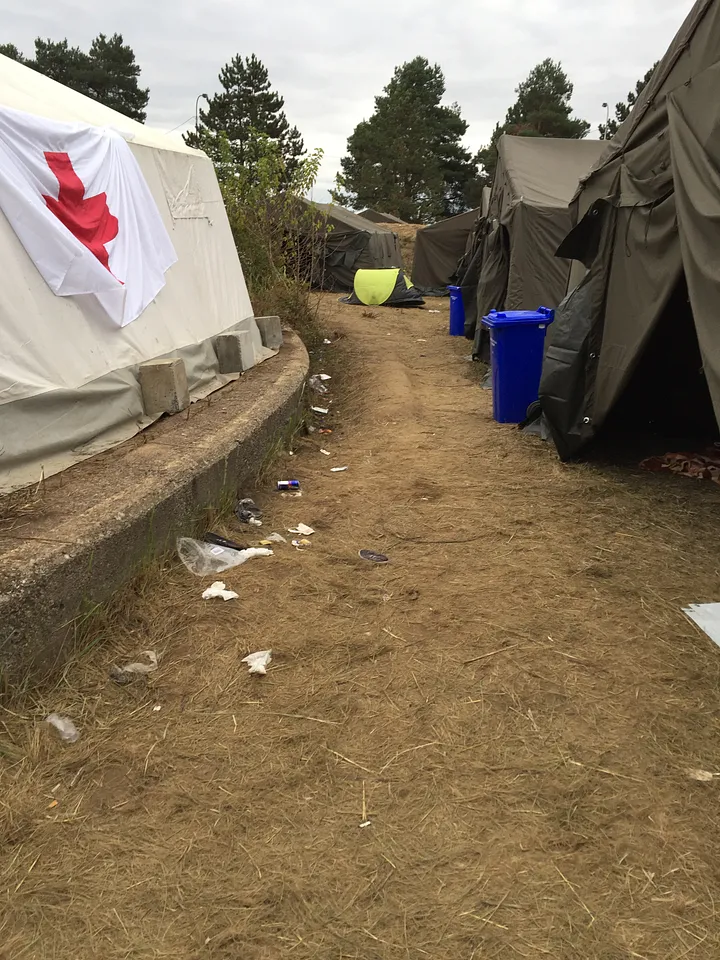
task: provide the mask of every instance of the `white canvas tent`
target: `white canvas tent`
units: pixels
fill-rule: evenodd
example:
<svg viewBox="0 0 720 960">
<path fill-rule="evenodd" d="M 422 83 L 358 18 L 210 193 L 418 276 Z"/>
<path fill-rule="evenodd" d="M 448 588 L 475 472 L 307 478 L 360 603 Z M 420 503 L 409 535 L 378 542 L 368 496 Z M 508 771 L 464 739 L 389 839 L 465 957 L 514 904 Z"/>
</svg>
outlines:
<svg viewBox="0 0 720 960">
<path fill-rule="evenodd" d="M 165 273 L 165 286 L 137 319 L 122 329 L 111 323 L 89 296 L 56 296 L 44 281 L 4 215 L 0 212 L 0 260 L 3 265 L 3 281 L 0 285 L 0 492 L 5 492 L 61 470 L 136 434 L 152 421 L 144 415 L 136 365 L 151 359 L 176 355 L 185 361 L 191 397 L 197 400 L 233 379 L 220 375 L 212 338 L 223 331 L 249 331 L 256 363 L 271 355 L 262 344 L 212 163 L 204 153 L 186 147 L 180 135 L 168 135 L 149 128 L 0 55 L 0 109 L 9 108 L 53 120 L 111 128 L 123 135 L 140 167 L 177 254 L 177 262 Z"/>
</svg>

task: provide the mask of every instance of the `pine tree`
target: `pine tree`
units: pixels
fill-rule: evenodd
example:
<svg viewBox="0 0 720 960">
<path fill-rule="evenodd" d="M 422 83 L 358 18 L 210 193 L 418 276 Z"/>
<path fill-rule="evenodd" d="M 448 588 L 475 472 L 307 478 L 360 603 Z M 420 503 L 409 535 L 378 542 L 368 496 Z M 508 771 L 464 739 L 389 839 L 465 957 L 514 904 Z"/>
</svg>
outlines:
<svg viewBox="0 0 720 960">
<path fill-rule="evenodd" d="M 145 122 L 149 93 L 149 89 L 139 87 L 138 81 L 140 69 L 136 62 L 133 50 L 124 43 L 122 35 L 117 33 L 109 38 L 101 33 L 93 41 L 89 50 L 86 79 L 88 95 L 109 107 L 141 122 Z"/>
<path fill-rule="evenodd" d="M 425 222 L 439 216 L 449 216 L 467 209 L 465 191 L 476 172 L 470 153 L 461 146 L 461 139 L 468 128 L 457 104 L 443 105 L 441 101 L 445 93 L 445 80 L 441 68 L 421 56 L 394 69 L 394 75 L 380 96 L 375 98 L 375 110 L 372 116 L 358 124 L 348 141 L 347 154 L 342 160 L 333 197 L 337 202 L 355 207 L 376 207 L 410 222 Z"/>
<path fill-rule="evenodd" d="M 600 140 L 610 140 L 617 132 L 621 123 L 627 119 L 636 103 L 638 98 L 651 79 L 659 61 L 658 60 L 650 69 L 642 79 L 637 81 L 635 90 L 628 93 L 626 102 L 617 103 L 615 109 L 615 118 L 610 118 L 608 123 L 599 125 Z"/>
<path fill-rule="evenodd" d="M 138 80 L 140 73 L 133 50 L 124 44 L 122 35 L 116 34 L 109 38 L 102 33 L 93 41 L 88 54 L 78 47 L 71 47 L 66 39 L 59 41 L 35 39 L 35 55 L 33 59 L 26 59 L 13 43 L 0 46 L 0 52 L 63 84 L 112 108 L 129 117 L 144 122 L 146 115 L 145 109 L 149 99 L 149 89 L 139 87 Z"/>
<path fill-rule="evenodd" d="M 516 88 L 517 102 L 508 110 L 503 124 L 497 124 L 489 145 L 477 153 L 476 161 L 481 167 L 488 182 L 493 180 L 497 163 L 497 142 L 503 134 L 552 138 L 583 139 L 590 129 L 590 124 L 583 120 L 571 116 L 572 110 L 570 103 L 574 88 L 560 63 L 547 58 L 533 69 L 526 80 Z"/>
<path fill-rule="evenodd" d="M 289 175 L 296 169 L 304 151 L 303 140 L 297 128 L 290 126 L 283 109 L 285 100 L 271 88 L 267 67 L 253 54 L 246 58 L 238 55 L 222 68 L 218 78 L 223 91 L 210 98 L 207 110 L 200 109 L 198 129 L 185 135 L 186 142 L 191 146 L 204 148 L 216 161 L 220 134 L 225 134 L 230 144 L 234 162 L 250 166 L 259 159 L 254 156 L 258 134 L 278 144 Z"/>
<path fill-rule="evenodd" d="M 49 39 L 44 40 L 38 37 L 35 41 L 35 54 L 34 59 L 25 60 L 26 65 L 54 80 L 87 95 L 87 85 L 85 76 L 88 66 L 88 56 L 78 47 L 70 47 L 66 39 L 56 42 Z"/>
<path fill-rule="evenodd" d="M 13 60 L 24 63 L 24 58 L 15 44 L 9 43 L 4 44 L 0 44 L 0 54 L 1 54 Z"/>
</svg>

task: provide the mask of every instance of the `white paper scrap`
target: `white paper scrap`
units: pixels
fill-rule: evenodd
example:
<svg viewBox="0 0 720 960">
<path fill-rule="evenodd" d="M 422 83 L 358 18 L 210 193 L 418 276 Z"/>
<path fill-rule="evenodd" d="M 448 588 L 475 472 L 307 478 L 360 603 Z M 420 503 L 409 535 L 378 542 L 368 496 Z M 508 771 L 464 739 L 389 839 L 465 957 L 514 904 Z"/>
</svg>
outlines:
<svg viewBox="0 0 720 960">
<path fill-rule="evenodd" d="M 227 590 L 224 582 L 220 581 L 215 581 L 203 592 L 202 597 L 204 599 L 220 598 L 225 601 L 239 598 L 239 595 L 235 592 L 231 590 Z"/>
<path fill-rule="evenodd" d="M 315 532 L 313 528 L 303 523 L 299 523 L 296 528 L 289 528 L 288 531 L 289 533 L 296 534 L 304 536 L 310 536 Z"/>
<path fill-rule="evenodd" d="M 699 627 L 707 634 L 714 643 L 720 646 L 720 603 L 707 603 L 703 604 L 691 604 L 688 608 L 683 608 L 683 612 Z"/>
<path fill-rule="evenodd" d="M 149 663 L 145 664 L 136 662 L 128 664 L 120 668 L 123 673 L 142 675 L 147 675 L 154 672 L 158 669 L 158 658 L 156 652 L 151 650 L 142 651 L 142 655 L 148 658 Z"/>
<path fill-rule="evenodd" d="M 348 470 L 348 466 L 345 466 L 341 467 L 335 467 L 331 468 L 331 472 L 336 473 L 343 472 Z"/>
<path fill-rule="evenodd" d="M 313 406 L 312 405 L 311 409 L 313 412 L 324 415 L 328 413 L 329 409 L 328 408 L 324 408 Z"/>
<path fill-rule="evenodd" d="M 249 668 L 249 674 L 254 674 L 265 675 L 267 672 L 266 668 L 272 661 L 272 650 L 258 651 L 250 654 L 241 660 L 243 663 L 247 663 Z"/>
</svg>

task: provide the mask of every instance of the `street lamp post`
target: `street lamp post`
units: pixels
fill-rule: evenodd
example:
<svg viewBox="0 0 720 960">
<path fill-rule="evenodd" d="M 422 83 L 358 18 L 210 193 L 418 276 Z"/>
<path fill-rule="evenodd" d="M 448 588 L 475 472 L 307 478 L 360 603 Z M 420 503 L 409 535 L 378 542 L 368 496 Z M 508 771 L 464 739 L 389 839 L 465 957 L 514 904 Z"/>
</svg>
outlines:
<svg viewBox="0 0 720 960">
<path fill-rule="evenodd" d="M 604 101 L 602 105 L 606 110 L 606 117 L 605 138 L 609 140 L 609 132 L 610 110 L 609 103 Z"/>
<path fill-rule="evenodd" d="M 195 111 L 195 128 L 196 134 L 199 134 L 199 103 L 202 98 L 210 105 L 210 101 L 208 95 L 203 93 L 198 96 L 196 100 Z"/>
</svg>

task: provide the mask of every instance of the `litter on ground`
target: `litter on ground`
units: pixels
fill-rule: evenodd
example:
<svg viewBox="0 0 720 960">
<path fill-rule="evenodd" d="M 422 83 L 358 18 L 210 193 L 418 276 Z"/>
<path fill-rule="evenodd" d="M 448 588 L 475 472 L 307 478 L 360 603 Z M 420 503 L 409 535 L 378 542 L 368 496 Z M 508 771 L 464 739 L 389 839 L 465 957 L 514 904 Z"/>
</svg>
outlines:
<svg viewBox="0 0 720 960">
<path fill-rule="evenodd" d="M 188 538 L 180 538 L 177 542 L 178 555 L 183 563 L 190 572 L 197 576 L 207 576 L 223 572 L 240 565 L 254 558 L 272 556 L 272 550 L 265 548 L 249 548 L 239 551 L 218 545 L 214 545 Z"/>
<path fill-rule="evenodd" d="M 720 647 L 720 603 L 707 603 L 703 604 L 692 604 L 683 610 L 687 617 L 693 621 L 716 644 Z"/>
<path fill-rule="evenodd" d="M 206 600 L 209 599 L 220 598 L 225 601 L 239 598 L 239 595 L 234 591 L 226 589 L 226 584 L 222 581 L 216 581 L 202 593 L 202 598 Z"/>
<path fill-rule="evenodd" d="M 242 659 L 242 662 L 247 664 L 249 669 L 249 674 L 265 675 L 267 672 L 267 666 L 272 662 L 272 650 L 265 650 L 252 653 Z"/>
<path fill-rule="evenodd" d="M 359 551 L 359 556 L 363 559 L 377 563 L 388 563 L 389 559 L 386 555 L 367 549 L 363 549 Z"/>
<path fill-rule="evenodd" d="M 326 456 L 331 456 L 331 453 L 328 451 L 322 448 L 320 449 L 320 453 Z"/>
<path fill-rule="evenodd" d="M 340 467 L 335 467 L 331 468 L 331 472 L 336 473 L 343 472 L 348 470 L 348 466 L 344 466 Z"/>
<path fill-rule="evenodd" d="M 692 779 L 699 782 L 711 782 L 720 775 L 701 769 L 691 769 L 687 771 L 688 776 Z"/>
<path fill-rule="evenodd" d="M 210 532 L 208 532 L 204 535 L 203 540 L 208 543 L 219 546 L 226 547 L 233 550 L 239 551 L 247 549 L 247 545 L 243 545 L 217 534 Z"/>
<path fill-rule="evenodd" d="M 259 517 L 262 517 L 262 510 L 256 505 L 252 499 L 248 498 L 242 498 L 237 504 L 235 510 L 235 514 L 238 520 L 243 523 L 255 523 L 261 526 Z"/>
<path fill-rule="evenodd" d="M 110 677 L 120 684 L 130 682 L 133 676 L 145 676 L 157 671 L 158 667 L 158 657 L 155 651 L 151 650 L 142 651 L 142 656 L 146 657 L 148 662 L 144 663 L 138 662 L 133 662 L 120 667 L 116 666 L 111 667 Z"/>
<path fill-rule="evenodd" d="M 65 742 L 72 743 L 76 742 L 79 738 L 80 734 L 73 721 L 67 717 L 54 713 L 50 713 L 46 718 L 47 723 L 56 730 L 61 740 Z"/>
<path fill-rule="evenodd" d="M 315 533 L 313 528 L 303 523 L 299 523 L 296 528 L 289 528 L 288 531 L 289 533 L 296 534 L 303 536 L 309 536 Z"/>
<path fill-rule="evenodd" d="M 327 394 L 327 388 L 321 381 L 317 375 L 309 377 L 309 384 L 311 388 L 316 392 L 320 394 Z"/>
<path fill-rule="evenodd" d="M 323 408 L 315 406 L 312 406 L 311 409 L 314 412 L 323 415 L 329 413 L 329 409 L 327 408 Z"/>
</svg>

